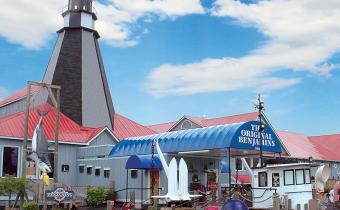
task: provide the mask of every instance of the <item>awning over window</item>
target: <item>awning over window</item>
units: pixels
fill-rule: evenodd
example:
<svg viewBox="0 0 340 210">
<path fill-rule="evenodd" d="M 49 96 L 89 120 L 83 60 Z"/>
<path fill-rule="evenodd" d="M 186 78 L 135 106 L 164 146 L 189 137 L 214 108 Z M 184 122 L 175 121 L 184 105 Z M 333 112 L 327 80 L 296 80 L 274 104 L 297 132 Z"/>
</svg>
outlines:
<svg viewBox="0 0 340 210">
<path fill-rule="evenodd" d="M 126 164 L 126 169 L 140 169 L 153 170 L 151 169 L 158 170 L 163 170 L 161 162 L 157 156 L 155 155 L 153 158 L 153 162 L 152 160 L 152 156 L 144 156 L 132 155 L 128 160 Z"/>
<path fill-rule="evenodd" d="M 262 150 L 268 152 L 281 153 L 281 142 L 273 130 L 266 124 L 264 131 L 259 132 L 259 121 L 249 121 L 249 122 L 215 126 L 186 130 L 177 131 L 145 136 L 128 138 L 121 141 L 116 145 L 113 148 L 110 153 L 111 157 L 151 154 L 153 140 L 158 140 L 162 152 L 167 153 L 172 153 L 192 151 L 213 150 L 231 148 L 245 150 L 259 150 L 262 146 Z"/>
<path fill-rule="evenodd" d="M 238 184 L 251 184 L 251 177 L 248 175 L 232 174 L 232 177 L 236 183 L 236 180 Z"/>
</svg>

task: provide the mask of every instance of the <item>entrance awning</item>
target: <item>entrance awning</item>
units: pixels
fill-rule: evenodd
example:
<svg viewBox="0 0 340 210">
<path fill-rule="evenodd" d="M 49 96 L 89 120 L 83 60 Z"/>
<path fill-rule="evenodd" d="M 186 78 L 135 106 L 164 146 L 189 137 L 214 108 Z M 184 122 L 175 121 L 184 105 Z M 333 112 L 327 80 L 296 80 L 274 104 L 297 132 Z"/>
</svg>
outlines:
<svg viewBox="0 0 340 210">
<path fill-rule="evenodd" d="M 127 161 L 125 169 L 138 169 L 153 170 L 151 169 L 158 170 L 163 170 L 161 162 L 157 156 L 154 156 L 152 162 L 152 156 L 144 156 L 132 155 Z"/>
<path fill-rule="evenodd" d="M 128 138 L 121 141 L 116 145 L 112 149 L 109 156 L 113 157 L 124 156 L 151 154 L 153 140 L 158 140 L 162 152 L 167 153 L 173 153 L 193 151 L 214 150 L 222 150 L 228 148 L 243 150 L 260 150 L 261 146 L 263 152 L 282 153 L 282 148 L 281 143 L 278 137 L 270 126 L 266 125 L 264 131 L 259 132 L 259 121 L 250 121 L 248 122 L 215 126 L 186 130 L 177 131 L 145 136 Z"/>
</svg>

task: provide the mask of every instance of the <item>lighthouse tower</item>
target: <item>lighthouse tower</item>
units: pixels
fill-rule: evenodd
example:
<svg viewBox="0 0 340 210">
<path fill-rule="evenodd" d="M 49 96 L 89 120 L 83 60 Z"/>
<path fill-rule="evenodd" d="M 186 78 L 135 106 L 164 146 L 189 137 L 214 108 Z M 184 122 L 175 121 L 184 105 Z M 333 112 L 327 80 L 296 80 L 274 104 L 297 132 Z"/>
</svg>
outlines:
<svg viewBox="0 0 340 210">
<path fill-rule="evenodd" d="M 97 18 L 92 6 L 92 0 L 69 0 L 67 9 L 62 15 L 64 19 L 64 27 L 58 31 L 58 38 L 56 43 L 43 80 L 44 83 L 52 84 L 61 86 L 61 112 L 66 115 L 81 126 L 94 127 L 107 126 L 112 129 L 114 117 L 114 109 L 107 80 L 101 55 L 98 43 L 99 36 L 98 32 L 94 29 L 94 25 Z"/>
</svg>

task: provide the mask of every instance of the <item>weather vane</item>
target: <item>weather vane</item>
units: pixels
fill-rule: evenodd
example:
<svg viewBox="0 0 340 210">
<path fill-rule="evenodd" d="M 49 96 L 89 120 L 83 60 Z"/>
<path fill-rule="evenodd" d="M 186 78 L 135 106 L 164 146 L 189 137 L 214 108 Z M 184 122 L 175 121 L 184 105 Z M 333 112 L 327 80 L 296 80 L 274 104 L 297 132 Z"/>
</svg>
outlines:
<svg viewBox="0 0 340 210">
<path fill-rule="evenodd" d="M 261 132 L 263 132 L 265 127 L 262 116 L 262 111 L 266 110 L 265 109 L 264 107 L 264 103 L 261 99 L 261 94 L 258 94 L 257 104 L 255 104 L 255 109 L 258 110 L 259 113 L 258 114 L 260 124 L 259 128 L 260 136 L 260 155 L 261 167 L 263 167 L 264 166 L 263 161 L 263 154 L 262 143 L 261 136 L 262 138 Z"/>
</svg>

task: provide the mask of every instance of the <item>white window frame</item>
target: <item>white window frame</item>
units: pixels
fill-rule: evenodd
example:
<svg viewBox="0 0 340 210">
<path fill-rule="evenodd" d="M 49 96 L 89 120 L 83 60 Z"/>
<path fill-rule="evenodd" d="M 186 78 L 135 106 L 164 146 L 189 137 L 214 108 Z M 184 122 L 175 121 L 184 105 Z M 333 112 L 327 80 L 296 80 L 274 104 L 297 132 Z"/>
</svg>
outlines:
<svg viewBox="0 0 340 210">
<path fill-rule="evenodd" d="M 97 166 L 93 169 L 96 169 L 94 171 L 94 175 L 97 177 L 101 176 L 101 171 L 102 171 L 100 166 Z M 99 170 L 99 175 L 96 175 L 96 171 Z"/>
<path fill-rule="evenodd" d="M 22 164 L 23 164 L 21 158 L 22 160 L 21 155 L 21 148 L 20 146 L 6 145 L 2 145 L 1 147 L 2 151 L 1 162 L 1 166 L 0 177 L 3 177 L 3 173 L 4 161 L 4 148 L 7 147 L 14 148 L 18 148 L 18 159 L 17 164 L 18 162 L 17 167 L 17 174 L 16 178 L 19 178 L 20 176 L 20 171 Z"/>
<path fill-rule="evenodd" d="M 85 173 L 85 168 L 86 168 L 85 164 L 78 164 L 78 171 L 77 169 L 78 174 L 86 174 Z M 81 173 L 80 171 L 80 167 L 83 167 L 83 172 Z"/>
<path fill-rule="evenodd" d="M 303 169 L 295 169 L 295 185 L 304 185 L 305 183 L 305 170 Z M 302 182 L 300 183 L 298 183 L 298 178 L 297 173 L 298 171 L 302 171 Z"/>
<path fill-rule="evenodd" d="M 104 168 L 103 171 L 103 177 L 109 179 L 111 174 L 111 168 Z M 105 171 L 109 171 L 109 176 L 107 177 L 105 177 Z"/>
<path fill-rule="evenodd" d="M 91 176 L 92 176 L 93 172 L 93 165 L 87 165 L 86 168 L 86 175 Z M 91 168 L 91 173 L 89 174 L 87 169 L 90 168 Z"/>
<path fill-rule="evenodd" d="M 286 169 L 288 170 L 283 170 L 284 184 L 284 186 L 291 186 L 295 185 L 295 170 L 293 169 Z M 292 172 L 292 179 L 293 179 L 291 184 L 287 184 L 286 181 L 287 183 L 286 178 L 286 172 Z"/>
<path fill-rule="evenodd" d="M 307 184 L 311 184 L 311 173 L 310 169 L 304 169 L 305 171 L 304 175 L 305 179 L 305 183 Z M 306 177 L 307 179 L 307 175 L 306 171 L 308 171 L 308 178 L 309 182 L 308 183 Z"/>
</svg>

